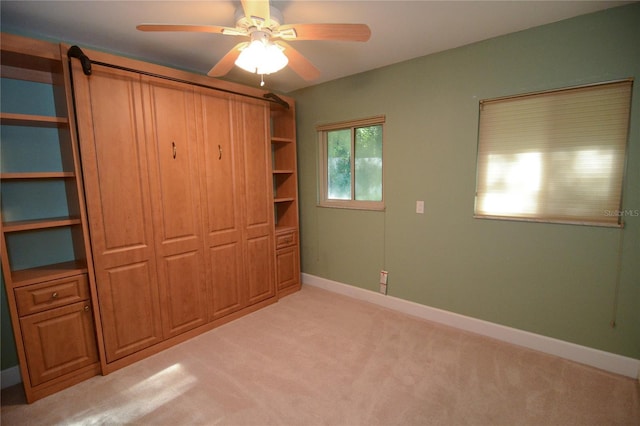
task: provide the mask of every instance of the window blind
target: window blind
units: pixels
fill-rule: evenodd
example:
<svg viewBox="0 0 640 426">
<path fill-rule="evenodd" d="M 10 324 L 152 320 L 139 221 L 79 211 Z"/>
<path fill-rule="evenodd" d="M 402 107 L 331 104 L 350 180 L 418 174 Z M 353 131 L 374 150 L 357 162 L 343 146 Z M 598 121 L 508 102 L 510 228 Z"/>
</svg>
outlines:
<svg viewBox="0 0 640 426">
<path fill-rule="evenodd" d="M 476 217 L 615 226 L 620 226 L 620 213 L 629 120 L 632 80 L 621 81 L 497 99 L 480 101 L 475 212 Z"/>
</svg>

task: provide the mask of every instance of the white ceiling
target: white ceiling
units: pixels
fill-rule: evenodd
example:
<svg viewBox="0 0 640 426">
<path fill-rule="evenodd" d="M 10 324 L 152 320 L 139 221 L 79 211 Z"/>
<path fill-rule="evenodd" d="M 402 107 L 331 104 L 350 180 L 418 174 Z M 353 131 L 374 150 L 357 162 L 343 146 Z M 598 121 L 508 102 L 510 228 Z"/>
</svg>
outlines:
<svg viewBox="0 0 640 426">
<path fill-rule="evenodd" d="M 371 28 L 372 36 L 368 42 L 295 41 L 290 43 L 322 72 L 318 81 L 306 82 L 288 69 L 265 77 L 266 88 L 285 93 L 293 90 L 513 32 L 629 3 L 617 1 L 326 1 L 287 0 L 271 2 L 284 14 L 284 23 L 365 23 Z M 2 1 L 0 5 L 1 31 L 55 39 L 137 58 L 204 74 L 230 49 L 244 39 L 209 33 L 144 33 L 136 30 L 136 25 L 142 23 L 166 23 L 235 26 L 235 9 L 240 6 L 240 0 L 176 1 L 107 1 L 101 0 L 79 1 Z M 258 86 L 260 77 L 235 68 L 225 79 Z"/>
</svg>

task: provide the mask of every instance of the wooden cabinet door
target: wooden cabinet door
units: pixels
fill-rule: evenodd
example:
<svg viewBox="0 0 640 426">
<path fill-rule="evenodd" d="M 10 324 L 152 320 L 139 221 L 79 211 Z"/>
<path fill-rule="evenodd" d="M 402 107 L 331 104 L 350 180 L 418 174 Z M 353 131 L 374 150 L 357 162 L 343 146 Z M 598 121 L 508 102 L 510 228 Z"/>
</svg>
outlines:
<svg viewBox="0 0 640 426">
<path fill-rule="evenodd" d="M 162 312 L 165 339 L 207 323 L 205 267 L 203 253 L 199 175 L 199 153 L 196 131 L 194 93 L 190 86 L 162 79 L 144 78 L 146 104 L 148 108 L 148 115 L 145 120 L 147 131 L 150 185 L 152 193 L 152 204 Z"/>
<path fill-rule="evenodd" d="M 78 61 L 73 62 L 73 74 L 77 120 L 87 207 L 100 311 L 102 322 L 106 361 L 111 362 L 152 345 L 162 340 L 162 334 L 151 211 L 147 161 L 147 146 L 144 133 L 140 77 L 135 74 L 95 65 L 90 76 L 84 75 Z"/>
<path fill-rule="evenodd" d="M 97 349 L 91 310 L 89 302 L 80 302 L 70 305 L 23 317 L 20 321 L 25 349 L 31 385 L 35 386 L 94 363 L 98 361 Z"/>
<path fill-rule="evenodd" d="M 248 303 L 253 304 L 275 295 L 274 270 L 274 231 L 272 198 L 273 186 L 271 170 L 270 143 L 268 139 L 268 106 L 263 102 L 239 97 L 236 106 L 236 128 L 243 155 L 242 180 L 242 190 L 244 213 L 244 235 L 245 277 L 248 288 Z"/>
<path fill-rule="evenodd" d="M 300 280 L 298 245 L 276 250 L 276 268 L 277 274 L 276 278 L 278 290 L 283 290 L 298 284 Z"/>
<path fill-rule="evenodd" d="M 202 132 L 201 136 L 203 151 L 202 192 L 204 201 L 205 247 L 208 252 L 209 282 L 210 295 L 209 318 L 215 319 L 241 309 L 246 303 L 246 298 L 243 274 L 242 216 L 240 203 L 242 186 L 240 180 L 239 169 L 242 165 L 239 150 L 240 146 L 233 141 L 234 135 L 232 131 L 232 95 L 202 89 L 199 93 L 199 127 Z"/>
</svg>

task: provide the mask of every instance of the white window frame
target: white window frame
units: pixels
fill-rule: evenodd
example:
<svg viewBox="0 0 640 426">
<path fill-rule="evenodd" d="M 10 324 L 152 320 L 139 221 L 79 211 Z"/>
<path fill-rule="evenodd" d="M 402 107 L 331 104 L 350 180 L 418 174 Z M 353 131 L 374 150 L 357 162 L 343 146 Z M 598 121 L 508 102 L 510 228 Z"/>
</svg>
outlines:
<svg viewBox="0 0 640 426">
<path fill-rule="evenodd" d="M 480 101 L 476 190 L 474 218 L 496 219 L 597 226 L 619 227 L 623 226 L 620 216 L 607 213 L 622 209 L 622 191 L 624 184 L 633 79 L 614 81 Z M 584 179 L 597 179 L 608 182 L 592 188 L 597 194 L 588 189 L 589 182 Z M 610 164 L 604 169 L 603 159 L 593 160 L 594 154 L 610 158 Z M 526 180 L 521 170 L 536 167 L 528 172 Z M 591 156 L 582 163 L 578 163 L 580 157 Z M 589 168 L 600 168 L 589 172 Z M 583 164 L 579 169 L 575 164 Z"/>
<path fill-rule="evenodd" d="M 384 156 L 385 132 L 384 127 L 385 119 L 385 115 L 380 115 L 363 119 L 344 121 L 343 122 L 320 125 L 316 127 L 318 133 L 319 143 L 319 159 L 318 163 L 319 171 L 319 181 L 318 188 L 319 194 L 318 201 L 318 205 L 322 207 L 368 210 L 381 211 L 385 209 L 384 200 Z M 350 129 L 351 135 L 352 152 L 355 153 L 354 146 L 354 134 L 356 128 L 369 127 L 378 125 L 382 126 L 382 199 L 379 201 L 355 200 L 355 192 L 354 188 L 355 182 L 355 177 L 354 162 L 352 158 L 351 165 L 352 169 L 351 174 L 352 196 L 352 200 L 337 200 L 328 198 L 327 153 L 327 132 L 335 130 L 343 130 Z"/>
</svg>

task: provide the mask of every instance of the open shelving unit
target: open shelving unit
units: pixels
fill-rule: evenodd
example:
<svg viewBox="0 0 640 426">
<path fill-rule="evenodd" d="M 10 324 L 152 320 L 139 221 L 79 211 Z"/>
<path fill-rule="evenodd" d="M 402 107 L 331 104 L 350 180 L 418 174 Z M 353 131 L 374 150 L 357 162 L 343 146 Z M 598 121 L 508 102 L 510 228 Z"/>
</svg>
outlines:
<svg viewBox="0 0 640 426">
<path fill-rule="evenodd" d="M 2 165 L 0 180 L 3 188 L 2 203 L 2 227 L 3 271 L 7 288 L 13 288 L 50 278 L 58 278 L 87 272 L 80 205 L 75 156 L 67 108 L 62 63 L 58 45 L 19 37 L 3 33 L 2 42 L 2 76 L 4 89 L 0 122 L 3 130 Z M 51 243 L 46 232 L 54 227 L 59 229 L 58 235 L 69 234 L 64 239 L 72 242 L 71 247 L 59 251 L 61 259 L 42 257 L 37 259 L 38 247 L 28 247 L 28 254 L 20 241 L 23 236 L 46 245 Z M 49 213 L 44 205 L 34 214 L 30 207 L 39 204 L 37 200 L 27 199 L 45 193 L 54 194 L 57 199 L 66 199 Z M 42 157 L 55 158 L 58 164 L 47 164 L 50 169 L 34 170 Z M 34 134 L 30 129 L 52 129 L 52 132 Z M 34 100 L 23 100 L 29 96 Z M 41 135 L 43 140 L 35 140 Z"/>
<path fill-rule="evenodd" d="M 276 104 L 271 105 L 271 138 L 275 228 L 276 254 L 276 279 L 279 296 L 284 296 L 300 289 L 299 230 L 298 201 L 296 142 L 295 113 L 295 105 L 292 99 L 286 97 L 289 107 Z"/>
<path fill-rule="evenodd" d="M 84 234 L 80 212 L 76 170 L 63 163 L 58 171 L 13 171 L 0 173 L 0 180 L 3 188 L 2 205 L 2 232 L 3 264 L 7 288 L 31 284 L 35 280 L 47 280 L 46 271 L 52 271 L 52 278 L 58 278 L 66 274 L 70 276 L 87 271 L 83 239 Z M 59 147 L 42 146 L 41 150 L 26 155 L 33 156 L 35 162 L 39 155 L 47 156 L 53 150 L 60 150 L 62 158 L 73 153 L 64 151 L 70 150 L 69 128 L 67 119 L 63 117 L 44 117 L 2 113 L 1 118 L 1 126 L 38 127 L 53 127 L 58 128 Z M 40 248 L 31 246 L 26 253 L 19 243 L 13 244 L 24 236 L 29 235 L 31 240 L 36 240 L 45 246 L 51 244 L 51 239 L 47 238 L 46 231 L 58 227 L 60 235 L 69 234 L 65 239 L 71 242 L 71 246 L 57 252 L 64 258 L 49 264 L 46 256 L 39 259 L 33 254 L 39 252 Z M 48 213 L 45 205 L 36 212 L 29 211 L 29 207 L 38 204 L 38 200 L 28 198 L 48 192 L 60 200 L 58 206 Z M 19 140 L 3 141 L 3 155 L 12 149 L 12 145 L 20 144 Z M 49 139 L 42 144 L 52 144 Z M 31 235 L 38 232 L 39 236 Z"/>
<path fill-rule="evenodd" d="M 31 402 L 97 374 L 100 370 L 88 281 L 88 239 L 78 153 L 75 141 L 70 92 L 65 84 L 65 71 L 59 45 L 2 33 L 1 44 L 2 109 L 0 116 L 2 136 L 0 176 L 1 195 L 0 246 L 2 253 L 2 270 L 26 400 Z M 65 343 L 75 339 L 84 343 L 65 348 Z"/>
</svg>

